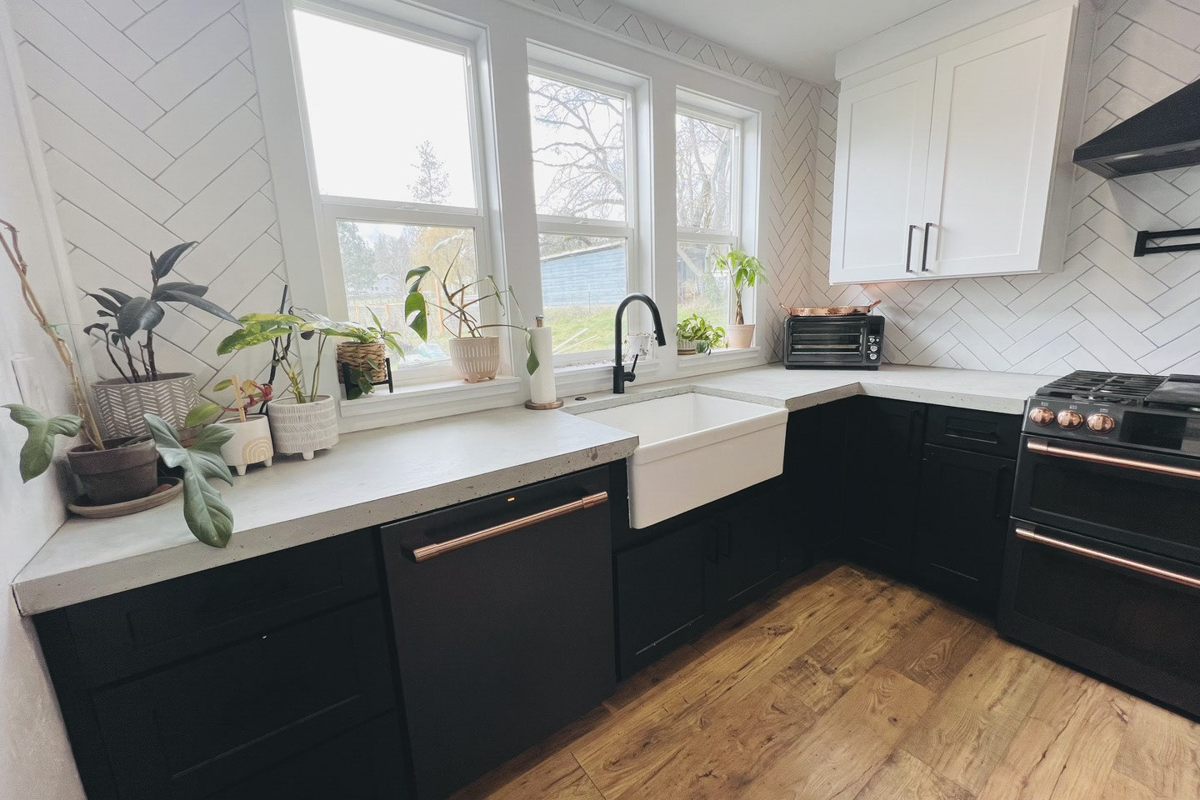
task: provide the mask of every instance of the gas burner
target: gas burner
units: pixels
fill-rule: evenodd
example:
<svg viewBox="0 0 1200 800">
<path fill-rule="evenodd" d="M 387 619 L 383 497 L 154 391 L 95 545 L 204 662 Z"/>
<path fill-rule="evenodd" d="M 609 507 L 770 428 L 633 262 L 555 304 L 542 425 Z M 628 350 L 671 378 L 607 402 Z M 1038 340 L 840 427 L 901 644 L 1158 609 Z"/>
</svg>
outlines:
<svg viewBox="0 0 1200 800">
<path fill-rule="evenodd" d="M 1051 382 L 1037 391 L 1036 396 L 1113 404 L 1138 406 L 1144 404 L 1148 396 L 1162 385 L 1167 379 L 1161 376 L 1111 373 L 1088 371 L 1077 371 Z"/>
</svg>

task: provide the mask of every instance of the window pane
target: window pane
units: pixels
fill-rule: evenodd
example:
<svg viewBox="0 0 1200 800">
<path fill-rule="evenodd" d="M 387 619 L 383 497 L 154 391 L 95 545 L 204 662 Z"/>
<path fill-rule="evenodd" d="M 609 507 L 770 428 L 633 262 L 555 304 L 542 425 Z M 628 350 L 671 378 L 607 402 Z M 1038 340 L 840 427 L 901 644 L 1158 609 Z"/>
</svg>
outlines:
<svg viewBox="0 0 1200 800">
<path fill-rule="evenodd" d="M 423 343 L 405 324 L 404 302 L 407 291 L 404 278 L 410 268 L 428 265 L 441 277 L 449 276 L 450 289 L 476 280 L 478 275 L 473 229 L 338 220 L 338 236 L 350 321 L 371 324 L 373 311 L 390 329 L 402 332 L 401 340 L 406 357 L 403 361 L 393 357 L 393 369 L 423 365 L 447 360 L 451 320 L 432 304 L 447 305 L 428 278 L 422 285 L 428 306 L 428 342 Z M 468 301 L 478 296 L 471 291 L 464 299 Z"/>
<path fill-rule="evenodd" d="M 732 230 L 733 171 L 736 141 L 734 128 L 678 113 L 676 117 L 677 211 L 678 224 L 682 227 L 719 230 Z"/>
<path fill-rule="evenodd" d="M 625 98 L 537 76 L 529 75 L 535 189 L 538 214 L 617 221 L 626 220 L 626 192 Z"/>
<path fill-rule="evenodd" d="M 383 32 L 296 10 L 295 17 L 303 84 L 321 194 L 405 202 L 414 201 L 475 208 L 476 199 L 470 134 L 467 57 Z"/>
<path fill-rule="evenodd" d="M 556 354 L 594 351 L 613 347 L 615 310 L 627 292 L 627 256 L 625 239 L 616 237 L 568 236 L 541 234 L 540 241 L 543 307 L 547 325 L 552 326 Z"/>
<path fill-rule="evenodd" d="M 730 283 L 727 275 L 714 273 L 717 258 L 729 252 L 729 245 L 679 242 L 677 246 L 678 286 L 678 315 L 681 320 L 692 313 L 698 314 L 714 326 L 726 327 L 730 321 Z"/>
</svg>

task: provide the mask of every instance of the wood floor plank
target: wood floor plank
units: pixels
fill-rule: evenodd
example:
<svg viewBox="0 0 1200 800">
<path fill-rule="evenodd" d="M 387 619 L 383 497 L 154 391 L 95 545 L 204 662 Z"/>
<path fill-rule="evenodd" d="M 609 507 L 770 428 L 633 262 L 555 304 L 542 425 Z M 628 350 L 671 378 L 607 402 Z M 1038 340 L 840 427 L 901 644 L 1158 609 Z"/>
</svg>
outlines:
<svg viewBox="0 0 1200 800">
<path fill-rule="evenodd" d="M 1165 800 L 1164 796 L 1156 792 L 1119 772 L 1114 769 L 1109 774 L 1104 791 L 1099 800 Z"/>
<path fill-rule="evenodd" d="M 772 769 L 733 797 L 750 800 L 851 800 L 864 788 L 878 769 L 886 763 L 897 743 L 909 728 L 918 721 L 934 701 L 934 694 L 894 671 L 877 666 L 854 686 L 783 755 Z"/>
<path fill-rule="evenodd" d="M 824 713 L 852 686 L 874 666 L 893 643 L 918 625 L 934 611 L 934 604 L 919 593 L 905 587 L 892 586 L 883 589 L 864 614 L 852 618 L 793 661 L 772 679 L 778 684 L 790 688 L 815 712 Z"/>
<path fill-rule="evenodd" d="M 1133 698 L 1113 688 L 1061 666 L 1056 666 L 1005 756 L 979 795 L 979 800 L 1094 800 L 1104 791 L 1120 745 L 1126 733 Z"/>
<path fill-rule="evenodd" d="M 1200 797 L 1200 726 L 1169 711 L 1142 701 L 1137 701 L 1131 711 L 1128 732 L 1118 753 L 1114 769 L 1169 800 L 1194 800 Z"/>
<path fill-rule="evenodd" d="M 914 630 L 891 648 L 879 663 L 893 669 L 934 692 L 939 693 L 952 681 L 992 634 L 986 626 L 941 603 Z"/>
<path fill-rule="evenodd" d="M 502 769 L 485 777 L 471 786 L 452 796 L 449 800 L 478 800 L 483 797 L 492 800 L 585 800 L 605 800 L 604 796 L 592 783 L 584 770 L 571 755 L 570 751 L 564 749 L 547 757 L 525 770 Z"/>
<path fill-rule="evenodd" d="M 964 788 L 938 775 L 924 763 L 902 750 L 896 750 L 853 800 L 973 800 L 973 796 Z"/>
<path fill-rule="evenodd" d="M 900 746 L 933 768 L 938 774 L 976 793 L 982 790 L 990 774 L 1002 760 L 1049 676 L 1053 665 L 1045 659 L 992 637 L 986 642 L 941 696 L 929 713 L 906 737 Z"/>
</svg>

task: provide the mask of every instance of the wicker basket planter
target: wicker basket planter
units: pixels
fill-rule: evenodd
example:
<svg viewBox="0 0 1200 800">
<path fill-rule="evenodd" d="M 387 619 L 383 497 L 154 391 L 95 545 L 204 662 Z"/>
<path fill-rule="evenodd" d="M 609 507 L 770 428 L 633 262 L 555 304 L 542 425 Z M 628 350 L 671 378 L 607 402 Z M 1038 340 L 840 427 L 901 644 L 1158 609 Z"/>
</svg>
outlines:
<svg viewBox="0 0 1200 800">
<path fill-rule="evenodd" d="M 150 432 L 142 415 L 149 413 L 158 416 L 177 429 L 183 428 L 188 411 L 200 402 L 194 376 L 189 373 L 165 373 L 156 381 L 130 383 L 120 378 L 97 381 L 91 385 L 103 437 L 116 439 L 143 436 Z"/>
<path fill-rule="evenodd" d="M 339 383 L 343 382 L 343 376 L 341 368 L 343 364 L 360 371 L 368 370 L 368 360 L 376 365 L 370 376 L 370 382 L 375 383 L 380 383 L 387 380 L 386 359 L 386 351 L 384 342 L 379 341 L 369 343 L 353 342 L 342 342 L 337 344 L 336 353 L 336 361 L 339 366 L 338 373 Z"/>
<path fill-rule="evenodd" d="M 306 461 L 312 459 L 316 450 L 329 449 L 338 443 L 337 416 L 333 398 L 322 394 L 313 402 L 297 404 L 294 398 L 275 400 L 268 405 L 268 415 L 275 451 L 281 454 L 301 454 Z"/>
<path fill-rule="evenodd" d="M 467 383 L 474 383 L 494 379 L 498 371 L 500 363 L 500 353 L 499 338 L 494 336 L 469 337 L 449 339 L 448 348 L 452 366 Z"/>
</svg>

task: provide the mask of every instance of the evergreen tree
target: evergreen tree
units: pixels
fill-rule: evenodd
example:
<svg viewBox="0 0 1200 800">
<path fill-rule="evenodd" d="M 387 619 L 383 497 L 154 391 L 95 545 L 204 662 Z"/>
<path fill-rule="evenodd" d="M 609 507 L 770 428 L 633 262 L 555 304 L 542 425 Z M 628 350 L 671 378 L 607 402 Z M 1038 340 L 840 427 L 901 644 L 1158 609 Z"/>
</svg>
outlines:
<svg viewBox="0 0 1200 800">
<path fill-rule="evenodd" d="M 360 297 L 372 295 L 377 275 L 374 266 L 374 251 L 362 236 L 354 223 L 338 222 L 338 237 L 345 283 L 348 295 Z"/>
<path fill-rule="evenodd" d="M 410 187 L 414 201 L 435 204 L 445 204 L 449 197 L 449 177 L 442 161 L 438 158 L 431 140 L 425 140 L 417 147 L 418 162 L 412 165 L 419 171 L 417 179 Z"/>
</svg>

